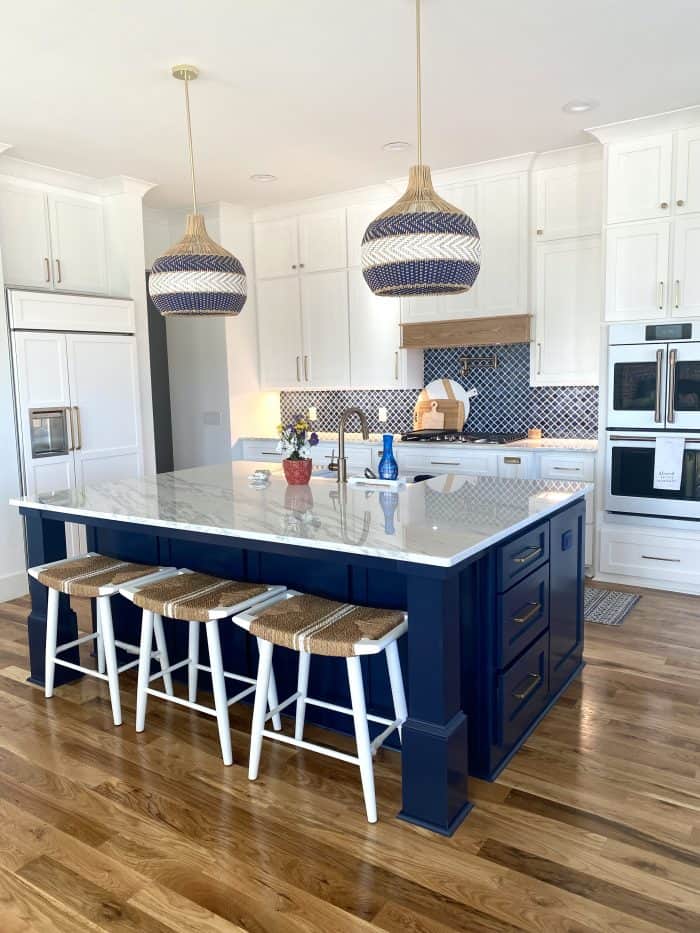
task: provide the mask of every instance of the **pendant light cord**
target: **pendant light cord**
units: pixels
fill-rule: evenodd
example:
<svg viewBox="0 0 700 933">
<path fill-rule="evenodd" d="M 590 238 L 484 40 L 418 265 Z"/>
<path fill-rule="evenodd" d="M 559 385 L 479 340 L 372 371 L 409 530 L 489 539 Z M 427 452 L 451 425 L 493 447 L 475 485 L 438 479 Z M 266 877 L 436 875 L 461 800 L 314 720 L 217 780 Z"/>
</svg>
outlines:
<svg viewBox="0 0 700 933">
<path fill-rule="evenodd" d="M 422 98 L 421 75 L 421 0 L 416 0 L 416 83 L 417 105 L 417 147 L 418 165 L 422 166 Z"/>
<path fill-rule="evenodd" d="M 186 120 L 187 124 L 188 146 L 191 174 L 192 195 L 193 205 L 193 214 L 197 215 L 197 202 L 193 148 L 190 109 L 189 92 L 189 78 L 185 77 L 184 83 L 185 101 Z"/>
</svg>

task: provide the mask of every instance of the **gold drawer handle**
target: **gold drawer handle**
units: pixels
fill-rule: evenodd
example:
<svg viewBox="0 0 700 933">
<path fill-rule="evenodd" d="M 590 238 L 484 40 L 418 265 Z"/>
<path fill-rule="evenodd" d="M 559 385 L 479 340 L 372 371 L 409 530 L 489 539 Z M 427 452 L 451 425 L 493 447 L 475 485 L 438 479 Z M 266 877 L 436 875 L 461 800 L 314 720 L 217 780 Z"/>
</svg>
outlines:
<svg viewBox="0 0 700 933">
<path fill-rule="evenodd" d="M 542 611 L 542 604 L 539 602 L 533 602 L 527 604 L 530 608 L 525 611 L 521 610 L 519 614 L 512 617 L 512 621 L 517 624 L 525 624 L 535 618 Z"/>
<path fill-rule="evenodd" d="M 525 686 L 513 692 L 513 698 L 520 700 L 524 699 L 534 692 L 541 683 L 542 679 L 540 674 L 530 673 L 522 682 Z"/>
<path fill-rule="evenodd" d="M 528 563 L 542 555 L 543 551 L 542 547 L 537 546 L 533 546 L 526 549 L 518 555 L 513 558 L 514 563 L 519 564 L 524 564 Z"/>
</svg>

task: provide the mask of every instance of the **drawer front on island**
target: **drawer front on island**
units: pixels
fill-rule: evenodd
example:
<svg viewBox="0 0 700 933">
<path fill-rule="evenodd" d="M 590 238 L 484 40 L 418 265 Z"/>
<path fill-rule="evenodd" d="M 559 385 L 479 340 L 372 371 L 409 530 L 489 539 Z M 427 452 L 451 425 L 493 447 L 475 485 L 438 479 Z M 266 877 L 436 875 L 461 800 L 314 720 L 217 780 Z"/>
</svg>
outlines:
<svg viewBox="0 0 700 933">
<path fill-rule="evenodd" d="M 546 706 L 549 698 L 549 634 L 546 630 L 532 645 L 509 669 L 498 675 L 496 689 L 495 745 L 499 748 L 501 755 L 506 754 L 515 743 L 521 741 L 525 732 Z"/>
<path fill-rule="evenodd" d="M 549 526 L 546 521 L 497 549 L 497 582 L 498 592 L 502 593 L 514 584 L 525 577 L 534 569 L 549 559 Z"/>
<path fill-rule="evenodd" d="M 497 615 L 496 664 L 497 668 L 505 668 L 531 642 L 547 628 L 549 621 L 549 565 L 545 564 L 511 588 L 507 593 L 498 597 Z"/>
</svg>

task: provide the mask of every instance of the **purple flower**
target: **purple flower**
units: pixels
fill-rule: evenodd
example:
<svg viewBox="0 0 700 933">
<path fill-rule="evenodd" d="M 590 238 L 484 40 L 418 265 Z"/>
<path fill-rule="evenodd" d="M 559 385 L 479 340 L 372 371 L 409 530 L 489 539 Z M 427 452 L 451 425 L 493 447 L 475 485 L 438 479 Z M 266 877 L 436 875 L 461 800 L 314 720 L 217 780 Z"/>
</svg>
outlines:
<svg viewBox="0 0 700 933">
<path fill-rule="evenodd" d="M 316 446 L 319 442 L 319 438 L 317 432 L 312 432 L 309 437 L 309 441 L 308 442 L 311 447 Z"/>
</svg>

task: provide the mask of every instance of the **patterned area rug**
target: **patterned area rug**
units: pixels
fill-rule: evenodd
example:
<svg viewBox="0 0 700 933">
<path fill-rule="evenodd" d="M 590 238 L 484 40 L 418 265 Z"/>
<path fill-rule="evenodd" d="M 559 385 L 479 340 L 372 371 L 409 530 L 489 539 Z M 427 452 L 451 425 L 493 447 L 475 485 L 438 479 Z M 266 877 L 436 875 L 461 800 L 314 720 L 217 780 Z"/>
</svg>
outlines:
<svg viewBox="0 0 700 933">
<path fill-rule="evenodd" d="M 614 626 L 621 625 L 630 611 L 640 599 L 640 595 L 621 591 L 604 589 L 585 586 L 584 591 L 584 621 Z"/>
</svg>

